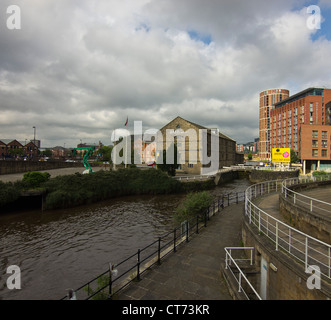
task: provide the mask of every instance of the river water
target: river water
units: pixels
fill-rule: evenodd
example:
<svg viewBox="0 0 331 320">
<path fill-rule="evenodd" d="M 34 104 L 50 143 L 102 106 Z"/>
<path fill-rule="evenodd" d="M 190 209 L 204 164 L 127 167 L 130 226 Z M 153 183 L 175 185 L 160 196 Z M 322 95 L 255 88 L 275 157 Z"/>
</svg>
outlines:
<svg viewBox="0 0 331 320">
<path fill-rule="evenodd" d="M 0 215 L 0 299 L 10 300 L 29 299 L 59 299 L 66 295 L 67 289 L 79 287 L 101 273 L 108 269 L 109 263 L 116 264 L 152 242 L 160 236 L 173 229 L 172 215 L 181 201 L 186 197 L 182 194 L 177 195 L 139 196 L 123 197 L 91 205 L 68 209 L 42 212 L 38 210 Z M 243 191 L 251 184 L 247 179 L 233 181 L 210 191 L 213 195 L 218 196 L 226 193 Z M 21 273 L 21 289 L 7 289 L 7 279 L 12 275 L 6 271 L 9 265 L 16 265 L 20 267 Z"/>
</svg>

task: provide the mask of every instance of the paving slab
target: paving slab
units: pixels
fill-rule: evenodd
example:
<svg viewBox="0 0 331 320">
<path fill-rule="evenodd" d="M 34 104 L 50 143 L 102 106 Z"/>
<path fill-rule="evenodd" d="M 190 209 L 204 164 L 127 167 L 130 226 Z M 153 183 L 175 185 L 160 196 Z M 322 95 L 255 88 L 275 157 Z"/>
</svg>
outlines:
<svg viewBox="0 0 331 320">
<path fill-rule="evenodd" d="M 122 300 L 232 300 L 227 286 L 220 273 L 221 263 L 224 262 L 225 256 L 224 248 L 228 246 L 241 246 L 241 228 L 243 217 L 244 203 L 229 206 L 209 220 L 206 228 L 204 228 L 188 242 L 177 247 L 177 251 L 168 255 L 162 262 L 160 266 L 154 266 L 143 274 L 139 282 L 133 282 L 126 288 L 117 295 L 117 299 Z"/>
</svg>

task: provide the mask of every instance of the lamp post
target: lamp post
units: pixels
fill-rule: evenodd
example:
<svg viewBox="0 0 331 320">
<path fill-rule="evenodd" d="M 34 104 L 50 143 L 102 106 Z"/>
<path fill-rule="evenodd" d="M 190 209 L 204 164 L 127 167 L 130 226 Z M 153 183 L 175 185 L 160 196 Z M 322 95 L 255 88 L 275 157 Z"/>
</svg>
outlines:
<svg viewBox="0 0 331 320">
<path fill-rule="evenodd" d="M 37 127 L 33 126 L 34 132 L 34 141 L 33 139 L 34 143 L 35 145 L 36 132 L 36 128 Z"/>
<path fill-rule="evenodd" d="M 36 139 L 35 141 L 36 137 L 36 128 L 37 127 L 33 126 L 34 132 L 34 137 L 33 144 L 34 142 L 33 153 L 33 159 L 35 159 L 35 154 L 36 148 L 35 150 L 36 144 Z"/>
</svg>

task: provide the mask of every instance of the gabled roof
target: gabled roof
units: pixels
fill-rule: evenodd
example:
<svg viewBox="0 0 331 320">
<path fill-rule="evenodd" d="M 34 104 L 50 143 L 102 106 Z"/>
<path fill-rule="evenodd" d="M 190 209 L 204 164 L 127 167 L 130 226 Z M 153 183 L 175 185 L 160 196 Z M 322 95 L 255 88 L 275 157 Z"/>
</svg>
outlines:
<svg viewBox="0 0 331 320">
<path fill-rule="evenodd" d="M 177 117 L 161 128 L 160 130 L 164 129 L 165 127 L 174 122 L 178 120 L 181 120 L 191 124 L 199 129 L 204 129 L 209 130 L 211 129 L 203 126 L 190 121 L 182 118 L 183 117 L 177 116 Z M 233 141 L 235 142 L 236 141 L 224 134 L 219 131 L 219 136 L 222 138 Z"/>
</svg>

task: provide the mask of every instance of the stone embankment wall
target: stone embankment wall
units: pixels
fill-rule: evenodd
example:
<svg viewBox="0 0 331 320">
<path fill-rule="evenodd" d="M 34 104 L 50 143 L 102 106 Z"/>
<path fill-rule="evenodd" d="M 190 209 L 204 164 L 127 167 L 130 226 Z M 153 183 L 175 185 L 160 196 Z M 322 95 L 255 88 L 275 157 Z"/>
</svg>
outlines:
<svg viewBox="0 0 331 320">
<path fill-rule="evenodd" d="M 0 161 L 0 175 L 8 174 L 21 173 L 32 171 L 38 171 L 56 169 L 63 168 L 78 167 L 82 167 L 82 163 L 76 162 L 53 161 Z"/>
<path fill-rule="evenodd" d="M 250 181 L 253 183 L 257 183 L 265 181 L 270 181 L 274 180 L 283 179 L 294 178 L 299 176 L 299 170 L 287 171 L 281 171 L 261 170 L 252 170 L 251 174 L 250 175 Z"/>
<path fill-rule="evenodd" d="M 310 209 L 306 208 L 299 204 L 294 204 L 293 201 L 289 201 L 282 193 L 279 197 L 280 208 L 280 212 L 290 225 L 299 230 L 309 235 L 322 241 L 327 243 L 331 243 L 331 217 L 326 214 L 321 214 L 315 211 L 311 212 Z M 325 185 L 330 185 L 331 181 L 320 181 L 322 182 L 317 182 L 294 185 L 287 188 L 294 191 L 300 193 L 301 190 L 322 187 Z"/>
</svg>

